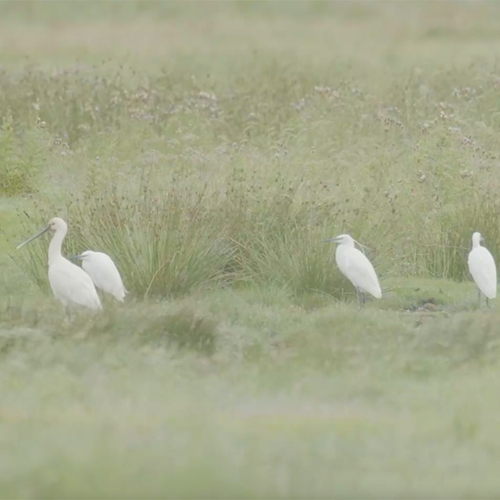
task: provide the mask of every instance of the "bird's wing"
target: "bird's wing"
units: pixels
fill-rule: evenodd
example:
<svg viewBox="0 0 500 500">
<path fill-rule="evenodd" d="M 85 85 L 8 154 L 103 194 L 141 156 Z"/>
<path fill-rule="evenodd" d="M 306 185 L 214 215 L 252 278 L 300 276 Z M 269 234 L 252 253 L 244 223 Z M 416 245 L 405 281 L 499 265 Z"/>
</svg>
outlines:
<svg viewBox="0 0 500 500">
<path fill-rule="evenodd" d="M 371 263 L 365 255 L 357 249 L 354 248 L 349 251 L 344 260 L 345 274 L 351 281 L 354 285 L 378 298 L 381 298 L 381 291 L 378 279 L 375 271 Z"/>
<path fill-rule="evenodd" d="M 112 259 L 108 255 L 101 253 L 95 253 L 90 261 L 84 260 L 82 266 L 84 269 L 91 277 L 96 286 L 106 292 L 111 292 L 124 290 L 124 286 L 118 270 Z"/>
<path fill-rule="evenodd" d="M 94 309 L 100 309 L 101 305 L 100 301 L 91 278 L 79 267 L 64 259 L 65 262 L 59 262 L 49 267 L 49 281 L 55 296 L 66 304 L 72 303 Z"/>
<path fill-rule="evenodd" d="M 497 279 L 496 265 L 492 255 L 485 247 L 477 247 L 470 252 L 468 259 L 469 270 L 478 287 L 487 297 L 492 298 L 496 297 Z"/>
</svg>

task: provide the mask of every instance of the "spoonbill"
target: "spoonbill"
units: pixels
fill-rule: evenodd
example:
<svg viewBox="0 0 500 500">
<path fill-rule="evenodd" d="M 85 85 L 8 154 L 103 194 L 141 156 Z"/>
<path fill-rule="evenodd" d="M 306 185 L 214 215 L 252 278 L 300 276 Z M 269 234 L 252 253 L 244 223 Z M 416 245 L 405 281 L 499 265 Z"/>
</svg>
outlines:
<svg viewBox="0 0 500 500">
<path fill-rule="evenodd" d="M 357 292 L 359 303 L 359 308 L 363 307 L 364 303 L 362 296 L 362 292 L 366 292 L 377 298 L 381 298 L 382 294 L 379 282 L 373 266 L 365 255 L 355 247 L 355 241 L 349 234 L 342 234 L 330 239 L 324 241 L 329 242 L 333 242 L 338 244 L 335 257 L 338 266 L 343 275 L 347 277 L 355 287 Z"/>
<path fill-rule="evenodd" d="M 48 255 L 48 276 L 50 285 L 54 295 L 63 305 L 68 313 L 71 306 L 82 306 L 95 311 L 102 309 L 102 305 L 91 277 L 81 268 L 63 257 L 61 250 L 63 241 L 67 233 L 67 223 L 62 219 L 57 217 L 50 220 L 48 225 L 41 231 L 18 246 L 17 250 L 50 230 L 55 231 L 49 246 Z"/>
<path fill-rule="evenodd" d="M 113 295 L 118 301 L 123 302 L 126 293 L 127 293 L 118 270 L 112 259 L 106 254 L 102 252 L 97 252 L 88 250 L 82 253 L 68 258 L 72 260 L 81 260 L 83 270 L 89 274 L 96 287 L 100 289 L 104 292 Z"/>
<path fill-rule="evenodd" d="M 478 288 L 478 301 L 480 307 L 481 296 L 481 292 L 485 295 L 488 308 L 489 306 L 489 299 L 495 299 L 497 291 L 497 278 L 496 265 L 493 257 L 487 249 L 480 244 L 484 239 L 479 232 L 474 232 L 472 236 L 472 249 L 468 257 L 468 264 L 469 270 Z"/>
</svg>

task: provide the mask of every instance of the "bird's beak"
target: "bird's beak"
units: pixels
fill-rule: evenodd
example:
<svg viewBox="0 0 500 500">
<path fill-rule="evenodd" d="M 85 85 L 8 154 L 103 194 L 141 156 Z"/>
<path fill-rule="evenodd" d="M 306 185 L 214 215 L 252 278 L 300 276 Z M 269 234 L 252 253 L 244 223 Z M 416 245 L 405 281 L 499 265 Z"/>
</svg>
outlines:
<svg viewBox="0 0 500 500">
<path fill-rule="evenodd" d="M 332 238 L 328 239 L 322 241 L 324 242 L 332 242 L 336 243 L 338 242 L 338 238 L 336 237 Z"/>
<path fill-rule="evenodd" d="M 35 239 L 39 237 L 50 230 L 51 228 L 51 226 L 49 224 L 48 226 L 38 233 L 19 245 L 17 248 L 18 249 L 22 248 L 24 246 Z"/>
<path fill-rule="evenodd" d="M 72 256 L 68 256 L 67 259 L 72 260 L 82 260 L 84 259 L 83 255 L 74 255 Z"/>
</svg>

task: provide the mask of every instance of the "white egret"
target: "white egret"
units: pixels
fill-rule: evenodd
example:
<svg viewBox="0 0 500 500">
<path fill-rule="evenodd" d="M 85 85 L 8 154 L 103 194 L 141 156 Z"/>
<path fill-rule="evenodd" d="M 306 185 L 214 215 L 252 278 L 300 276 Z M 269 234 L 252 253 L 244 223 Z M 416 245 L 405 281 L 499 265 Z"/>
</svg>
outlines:
<svg viewBox="0 0 500 500">
<path fill-rule="evenodd" d="M 381 298 L 382 294 L 379 282 L 373 266 L 365 255 L 355 247 L 355 241 L 349 234 L 343 234 L 325 241 L 330 242 L 334 242 L 338 244 L 336 251 L 336 262 L 342 274 L 348 278 L 355 287 L 357 292 L 360 308 L 363 306 L 364 302 L 362 296 L 362 292 L 366 292 L 377 298 Z"/>
<path fill-rule="evenodd" d="M 82 306 L 94 310 L 98 310 L 102 309 L 101 303 L 92 279 L 83 269 L 63 257 L 61 250 L 63 241 L 67 232 L 67 224 L 62 218 L 55 218 L 51 219 L 47 227 L 17 247 L 19 249 L 28 243 L 39 237 L 50 230 L 56 231 L 50 243 L 48 253 L 48 276 L 50 285 L 54 295 L 63 305 L 68 313 L 70 306 Z"/>
<path fill-rule="evenodd" d="M 88 273 L 92 279 L 96 287 L 100 289 L 104 292 L 113 295 L 118 301 L 123 302 L 126 293 L 127 293 L 118 270 L 112 259 L 106 254 L 102 252 L 89 251 L 82 252 L 82 254 L 73 256 L 68 258 L 81 260 L 84 271 Z"/>
<path fill-rule="evenodd" d="M 497 275 L 495 262 L 490 252 L 480 244 L 484 239 L 479 232 L 474 232 L 472 236 L 472 249 L 468 257 L 468 264 L 469 270 L 478 288 L 478 300 L 480 306 L 481 292 L 486 296 L 486 303 L 489 308 L 489 299 L 496 298 L 497 286 Z"/>
</svg>

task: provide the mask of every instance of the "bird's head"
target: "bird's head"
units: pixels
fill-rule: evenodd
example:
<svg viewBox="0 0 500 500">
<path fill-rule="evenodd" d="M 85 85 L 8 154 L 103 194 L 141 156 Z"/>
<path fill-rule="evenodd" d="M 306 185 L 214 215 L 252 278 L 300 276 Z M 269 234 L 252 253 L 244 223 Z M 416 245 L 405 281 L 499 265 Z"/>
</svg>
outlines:
<svg viewBox="0 0 500 500">
<path fill-rule="evenodd" d="M 90 258 L 94 252 L 93 252 L 89 250 L 87 251 L 85 251 L 80 254 L 72 256 L 66 257 L 70 260 L 74 260 L 72 261 L 78 260 L 83 261 Z"/>
<path fill-rule="evenodd" d="M 57 217 L 50 219 L 48 226 L 44 229 L 49 230 L 56 231 L 62 229 L 67 229 L 67 225 L 65 221 L 61 218 Z"/>
<path fill-rule="evenodd" d="M 323 241 L 328 242 L 332 242 L 336 243 L 340 245 L 344 245 L 351 248 L 355 248 L 355 244 L 356 244 L 361 248 L 363 253 L 365 249 L 368 250 L 370 249 L 364 245 L 363 245 L 353 238 L 348 234 L 342 234 L 332 238 Z"/>
<path fill-rule="evenodd" d="M 484 237 L 478 232 L 474 232 L 472 236 L 472 241 L 473 247 L 481 246 L 480 245 L 480 243 L 484 243 L 485 241 Z"/>
<path fill-rule="evenodd" d="M 55 217 L 50 220 L 48 225 L 44 229 L 18 246 L 17 249 L 19 249 L 25 245 L 49 231 L 56 231 L 60 230 L 66 233 L 67 229 L 67 225 L 65 221 L 61 218 Z"/>
<path fill-rule="evenodd" d="M 333 242 L 338 244 L 350 246 L 354 247 L 354 240 L 350 235 L 346 234 L 342 234 L 337 236 L 336 237 L 325 240 L 325 242 Z"/>
</svg>

